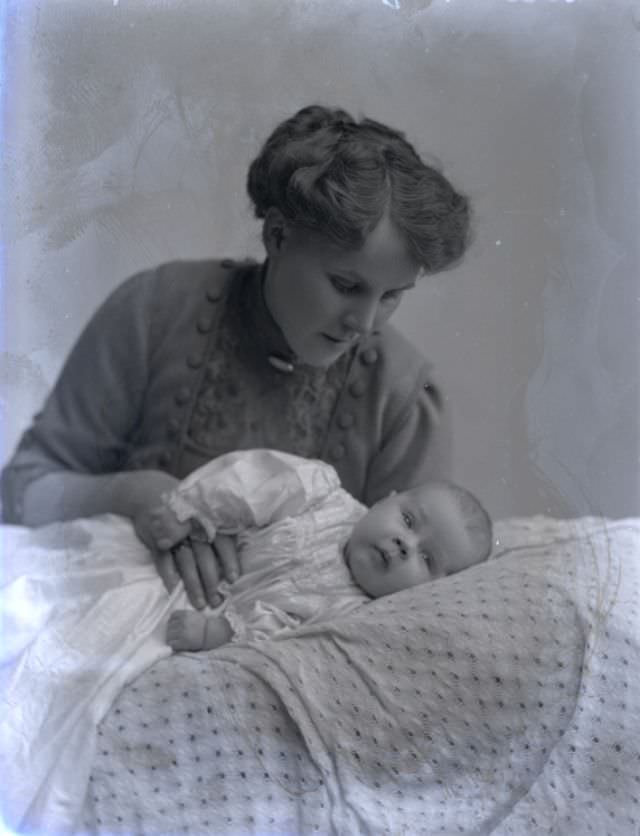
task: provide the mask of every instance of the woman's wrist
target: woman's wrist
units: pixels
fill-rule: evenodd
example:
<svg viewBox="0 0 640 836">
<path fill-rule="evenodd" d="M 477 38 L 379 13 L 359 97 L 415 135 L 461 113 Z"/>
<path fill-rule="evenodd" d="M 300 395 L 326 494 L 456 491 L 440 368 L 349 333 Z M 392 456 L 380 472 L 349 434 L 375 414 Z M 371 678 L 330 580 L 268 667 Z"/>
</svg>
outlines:
<svg viewBox="0 0 640 836">
<path fill-rule="evenodd" d="M 112 495 L 112 513 L 133 518 L 142 511 L 161 503 L 164 495 L 175 488 L 179 482 L 177 478 L 163 471 L 148 470 L 115 473 L 110 491 Z"/>
</svg>

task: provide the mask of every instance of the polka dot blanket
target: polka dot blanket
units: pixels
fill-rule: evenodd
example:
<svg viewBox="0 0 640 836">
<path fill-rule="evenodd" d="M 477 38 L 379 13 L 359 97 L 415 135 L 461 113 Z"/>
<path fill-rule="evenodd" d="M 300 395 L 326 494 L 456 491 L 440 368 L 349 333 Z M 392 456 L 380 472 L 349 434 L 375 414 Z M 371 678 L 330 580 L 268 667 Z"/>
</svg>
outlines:
<svg viewBox="0 0 640 836">
<path fill-rule="evenodd" d="M 377 601 L 334 623 L 303 627 L 280 639 L 161 659 L 120 693 L 101 725 L 82 818 L 82 831 L 101 834 L 224 834 L 230 835 L 363 834 L 539 834 L 617 836 L 640 831 L 640 520 L 555 520 L 539 517 L 498 522 L 493 559 L 464 573 Z"/>
</svg>

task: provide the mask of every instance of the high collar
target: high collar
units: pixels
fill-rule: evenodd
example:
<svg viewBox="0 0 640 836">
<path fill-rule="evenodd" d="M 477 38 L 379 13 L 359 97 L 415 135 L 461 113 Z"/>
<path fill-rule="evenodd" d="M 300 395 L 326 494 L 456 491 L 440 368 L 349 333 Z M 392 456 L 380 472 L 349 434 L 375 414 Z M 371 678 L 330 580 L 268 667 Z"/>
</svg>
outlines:
<svg viewBox="0 0 640 836">
<path fill-rule="evenodd" d="M 265 259 L 263 264 L 253 263 L 247 266 L 238 277 L 237 286 L 238 291 L 234 306 L 237 310 L 244 334 L 255 352 L 269 362 L 269 358 L 277 358 L 285 364 L 295 365 L 297 361 L 296 356 L 288 344 L 280 328 L 268 309 L 264 296 L 264 285 L 268 263 Z"/>
</svg>

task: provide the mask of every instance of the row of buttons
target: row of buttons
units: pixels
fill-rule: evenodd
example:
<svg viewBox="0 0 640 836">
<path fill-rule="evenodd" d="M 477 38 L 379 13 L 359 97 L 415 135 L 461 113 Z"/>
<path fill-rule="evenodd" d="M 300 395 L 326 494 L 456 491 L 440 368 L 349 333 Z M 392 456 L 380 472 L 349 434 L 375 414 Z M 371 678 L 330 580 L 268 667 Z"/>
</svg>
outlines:
<svg viewBox="0 0 640 836">
<path fill-rule="evenodd" d="M 200 334 L 205 335 L 209 333 L 213 327 L 214 317 L 210 315 L 206 314 L 199 317 L 196 323 L 196 328 Z M 204 355 L 195 352 L 188 355 L 186 361 L 189 368 L 195 371 L 201 367 L 204 361 Z M 222 293 L 217 287 L 209 287 L 205 293 L 207 301 L 213 304 L 217 303 L 221 299 Z M 223 259 L 221 263 L 222 267 L 228 269 L 235 267 L 235 262 L 230 259 Z M 180 405 L 186 403 L 190 396 L 190 390 L 185 388 L 188 394 L 180 401 L 176 400 Z"/>
<path fill-rule="evenodd" d="M 210 448 L 215 440 L 213 435 L 209 430 L 205 429 L 195 432 L 192 437 L 197 443 L 206 448 Z M 202 335 L 210 332 L 213 326 L 214 318 L 204 314 L 198 321 L 197 329 Z M 215 303 L 219 301 L 222 295 L 220 291 L 214 288 L 209 288 L 206 293 L 207 300 L 211 303 Z M 216 373 L 215 364 L 211 363 L 204 371 L 205 380 L 209 382 L 215 381 Z M 223 269 L 230 270 L 238 267 L 238 261 L 226 258 L 219 263 Z M 190 367 L 196 369 L 202 366 L 204 358 L 192 354 Z M 195 405 L 195 414 L 205 416 L 209 410 L 206 404 L 201 403 Z M 253 263 L 247 259 L 246 264 Z"/>
<path fill-rule="evenodd" d="M 214 324 L 214 316 L 209 314 L 202 314 L 196 322 L 196 330 L 203 336 L 210 333 Z M 184 407 L 190 402 L 192 395 L 192 388 L 186 385 L 179 388 L 173 397 L 177 407 Z M 166 426 L 167 436 L 171 439 L 175 439 L 178 435 L 182 426 L 182 420 L 175 414 L 168 418 Z M 189 368 L 194 371 L 198 370 L 204 363 L 204 353 L 191 352 L 186 359 L 186 363 Z M 212 304 L 216 303 L 222 298 L 222 293 L 217 287 L 209 287 L 205 293 L 207 301 Z M 165 451 L 156 458 L 159 464 L 166 467 L 171 461 L 171 455 Z M 226 258 L 222 263 L 223 267 L 229 268 L 234 266 L 234 262 Z M 206 369 L 207 378 L 211 379 L 212 369 Z"/>
<path fill-rule="evenodd" d="M 339 428 L 346 431 L 355 426 L 355 417 L 353 412 L 345 411 L 340 413 L 337 419 L 337 424 Z M 379 353 L 377 349 L 373 348 L 367 348 L 359 356 L 360 362 L 365 366 L 372 366 L 378 361 Z M 349 385 L 348 390 L 350 395 L 356 399 L 360 398 L 366 391 L 367 385 L 364 379 L 358 378 Z M 329 451 L 331 458 L 335 461 L 342 459 L 346 453 L 346 449 L 345 445 L 342 441 L 333 445 Z"/>
</svg>

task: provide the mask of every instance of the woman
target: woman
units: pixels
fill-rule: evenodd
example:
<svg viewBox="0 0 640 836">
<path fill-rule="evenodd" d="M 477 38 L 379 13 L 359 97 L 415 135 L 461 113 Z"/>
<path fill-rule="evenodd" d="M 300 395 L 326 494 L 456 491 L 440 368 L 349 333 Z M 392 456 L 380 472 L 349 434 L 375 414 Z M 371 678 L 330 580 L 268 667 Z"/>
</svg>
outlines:
<svg viewBox="0 0 640 836">
<path fill-rule="evenodd" d="M 424 164 L 402 134 L 367 118 L 357 123 L 347 112 L 311 105 L 278 126 L 248 170 L 248 191 L 263 227 L 264 264 L 208 261 L 170 263 L 134 276 L 115 290 L 90 321 L 73 349 L 52 392 L 2 474 L 4 522 L 29 525 L 111 512 L 131 517 L 141 539 L 155 551 L 158 570 L 169 590 L 182 578 L 193 605 L 215 604 L 221 571 L 232 581 L 239 568 L 232 543 L 221 538 L 213 544 L 188 540 L 169 553 L 158 548 L 146 514 L 177 481 L 213 457 L 237 449 L 267 447 L 328 461 L 336 467 L 345 488 L 367 505 L 385 495 L 446 473 L 448 450 L 447 421 L 429 367 L 417 351 L 385 324 L 420 274 L 442 271 L 459 261 L 468 243 L 469 203 L 439 172 Z"/>
</svg>

